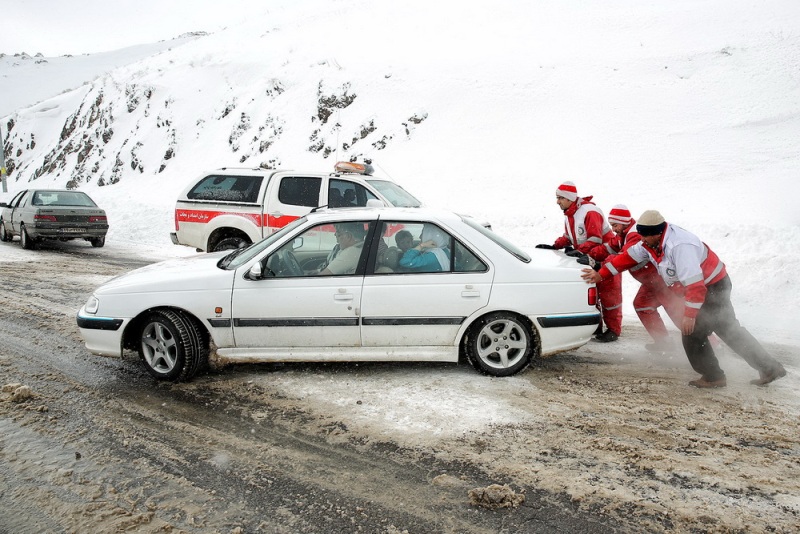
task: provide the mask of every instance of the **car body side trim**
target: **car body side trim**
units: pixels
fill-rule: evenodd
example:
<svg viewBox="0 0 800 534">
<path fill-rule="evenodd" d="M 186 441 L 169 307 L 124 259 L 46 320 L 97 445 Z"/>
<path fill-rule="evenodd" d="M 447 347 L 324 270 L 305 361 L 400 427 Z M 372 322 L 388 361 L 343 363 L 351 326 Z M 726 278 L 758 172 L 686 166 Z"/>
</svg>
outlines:
<svg viewBox="0 0 800 534">
<path fill-rule="evenodd" d="M 591 325 L 600 324 L 600 313 L 595 314 L 585 314 L 575 315 L 538 317 L 537 320 L 540 325 L 544 328 L 559 327 L 567 327 Z"/>
<path fill-rule="evenodd" d="M 467 317 L 417 317 L 403 318 L 389 317 L 387 318 L 377 317 L 362 318 L 362 324 L 365 326 L 403 326 L 426 325 L 461 325 Z"/>
<path fill-rule="evenodd" d="M 231 319 L 223 319 L 209 318 L 207 320 L 210 325 L 215 328 L 229 328 L 232 323 Z"/>
<path fill-rule="evenodd" d="M 234 327 L 308 327 L 331 326 L 359 326 L 358 318 L 311 318 L 282 318 L 272 319 L 250 318 L 234 318 L 233 323 Z"/>
</svg>

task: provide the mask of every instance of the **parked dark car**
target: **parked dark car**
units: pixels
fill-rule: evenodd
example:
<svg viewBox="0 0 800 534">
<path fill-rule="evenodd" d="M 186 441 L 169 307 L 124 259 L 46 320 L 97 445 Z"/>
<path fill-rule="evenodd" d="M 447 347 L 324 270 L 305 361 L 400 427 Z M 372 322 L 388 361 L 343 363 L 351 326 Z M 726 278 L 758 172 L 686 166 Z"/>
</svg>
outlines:
<svg viewBox="0 0 800 534">
<path fill-rule="evenodd" d="M 90 242 L 93 247 L 103 247 L 109 226 L 106 214 L 87 194 L 79 191 L 43 189 L 31 189 L 18 192 L 7 205 L 0 203 L 3 208 L 0 217 L 0 241 L 11 241 L 14 236 L 19 236 L 21 246 L 26 249 L 33 249 L 39 240 L 64 240 L 83 239 Z"/>
</svg>

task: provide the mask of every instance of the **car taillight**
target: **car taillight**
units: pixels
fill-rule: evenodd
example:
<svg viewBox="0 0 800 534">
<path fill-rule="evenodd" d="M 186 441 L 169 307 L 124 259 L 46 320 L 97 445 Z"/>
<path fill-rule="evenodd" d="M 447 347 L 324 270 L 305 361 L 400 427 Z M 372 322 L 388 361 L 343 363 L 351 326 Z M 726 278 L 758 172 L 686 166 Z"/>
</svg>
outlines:
<svg viewBox="0 0 800 534">
<path fill-rule="evenodd" d="M 174 212 L 174 216 L 175 230 L 177 233 L 179 230 L 179 221 L 178 212 L 177 208 Z M 266 214 L 265 217 L 266 219 Z"/>
<path fill-rule="evenodd" d="M 592 306 L 596 306 L 598 301 L 597 298 L 597 288 L 595 287 L 591 287 L 589 288 L 588 289 L 588 304 Z"/>
<path fill-rule="evenodd" d="M 46 215 L 38 214 L 34 215 L 34 221 L 40 221 L 57 222 L 57 220 L 56 216 L 52 215 Z"/>
<path fill-rule="evenodd" d="M 107 222 L 107 216 L 91 216 L 89 217 L 89 221 L 90 223 L 103 222 Z"/>
</svg>

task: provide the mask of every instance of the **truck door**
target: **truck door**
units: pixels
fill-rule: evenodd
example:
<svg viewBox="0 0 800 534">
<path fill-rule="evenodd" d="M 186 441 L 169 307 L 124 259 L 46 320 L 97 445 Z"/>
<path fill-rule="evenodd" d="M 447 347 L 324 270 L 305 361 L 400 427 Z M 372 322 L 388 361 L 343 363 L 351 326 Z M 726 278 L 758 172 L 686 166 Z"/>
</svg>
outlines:
<svg viewBox="0 0 800 534">
<path fill-rule="evenodd" d="M 264 208 L 264 236 L 309 213 L 313 208 L 320 206 L 320 194 L 322 183 L 322 178 L 318 176 L 305 176 L 277 175 L 271 180 Z"/>
</svg>

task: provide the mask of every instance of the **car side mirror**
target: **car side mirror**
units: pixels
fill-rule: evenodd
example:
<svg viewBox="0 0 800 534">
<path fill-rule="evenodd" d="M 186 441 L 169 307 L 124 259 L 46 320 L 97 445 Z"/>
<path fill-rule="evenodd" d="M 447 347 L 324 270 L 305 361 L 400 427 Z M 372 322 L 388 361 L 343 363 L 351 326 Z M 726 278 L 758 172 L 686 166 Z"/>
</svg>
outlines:
<svg viewBox="0 0 800 534">
<path fill-rule="evenodd" d="M 263 274 L 262 266 L 260 262 L 256 262 L 251 268 L 247 274 L 247 278 L 250 280 L 259 280 L 262 278 Z"/>
<path fill-rule="evenodd" d="M 5 202 L 0 202 L 0 208 L 8 207 L 8 204 Z"/>
<path fill-rule="evenodd" d="M 296 237 L 293 242 L 292 247 L 293 250 L 296 250 L 303 247 L 303 237 Z"/>
</svg>

